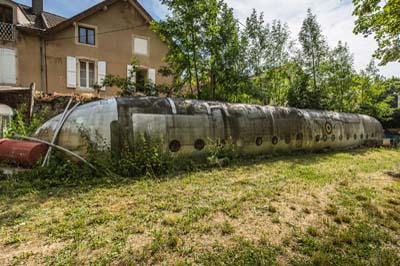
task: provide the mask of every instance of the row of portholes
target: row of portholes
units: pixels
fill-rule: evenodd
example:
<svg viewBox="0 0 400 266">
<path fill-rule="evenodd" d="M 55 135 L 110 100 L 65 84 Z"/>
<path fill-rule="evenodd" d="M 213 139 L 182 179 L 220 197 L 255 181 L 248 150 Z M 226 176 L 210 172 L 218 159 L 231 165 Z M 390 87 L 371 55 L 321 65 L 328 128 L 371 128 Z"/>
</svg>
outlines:
<svg viewBox="0 0 400 266">
<path fill-rule="evenodd" d="M 273 145 L 277 145 L 279 141 L 279 139 L 277 136 L 273 136 L 272 139 L 272 143 Z M 304 134 L 300 133 L 296 135 L 296 141 L 300 141 L 299 142 L 303 140 L 303 135 Z M 256 140 L 256 144 L 257 146 L 261 146 L 263 142 L 261 137 L 258 137 Z M 289 135 L 286 135 L 284 139 L 286 144 L 290 144 L 291 143 L 291 139 Z M 322 141 L 321 140 L 320 134 L 315 137 L 315 141 L 318 142 Z M 323 135 L 322 139 L 324 142 L 328 141 L 328 137 L 327 135 Z M 335 135 L 331 135 L 330 139 L 332 140 L 330 141 L 334 141 L 336 140 L 336 136 Z M 341 134 L 338 139 L 340 140 L 338 141 L 343 141 L 343 137 Z M 364 135 L 365 134 L 361 134 L 359 138 L 364 139 Z M 356 141 L 357 138 L 357 136 L 355 133 L 353 137 Z M 369 135 L 367 134 L 365 137 L 368 141 L 369 138 Z M 350 138 L 349 134 L 348 136 L 347 134 L 347 140 L 351 139 Z M 374 138 L 374 134 L 372 134 L 371 137 Z"/>
<path fill-rule="evenodd" d="M 181 147 L 181 143 L 177 140 L 172 140 L 169 145 L 169 149 L 170 151 L 175 153 L 180 151 Z M 203 150 L 204 149 L 206 145 L 205 141 L 201 139 L 197 139 L 194 144 L 194 148 L 199 151 Z M 225 145 L 225 140 L 218 141 L 220 145 Z"/>
<path fill-rule="evenodd" d="M 170 142 L 169 147 L 170 151 L 175 153 L 179 151 L 181 148 L 181 144 L 178 140 L 174 140 Z M 200 151 L 203 150 L 206 144 L 205 144 L 204 140 L 200 139 L 199 139 L 195 141 L 194 146 L 195 149 Z"/>
<path fill-rule="evenodd" d="M 178 152 L 181 148 L 181 144 L 178 140 L 174 140 L 169 143 L 169 148 L 171 152 Z M 203 150 L 206 144 L 205 144 L 204 140 L 200 139 L 197 139 L 194 144 L 194 148 L 199 151 Z M 261 146 L 263 143 L 263 138 L 261 137 L 257 137 L 255 142 L 257 146 Z M 271 140 L 271 141 L 273 145 L 277 145 L 279 141 L 279 139 L 277 136 L 273 136 Z M 304 134 L 300 133 L 296 135 L 296 141 L 301 142 L 303 139 L 303 135 Z M 291 137 L 287 134 L 284 139 L 284 140 L 286 144 L 290 144 L 291 142 Z M 322 136 L 318 135 L 315 138 L 316 143 L 321 141 L 321 137 Z M 327 135 L 323 135 L 322 139 L 324 142 L 328 141 L 328 137 Z M 331 138 L 331 142 L 336 140 L 336 136 L 335 135 L 331 135 L 330 140 Z M 341 141 L 343 140 L 343 136 L 341 134 L 338 139 Z M 360 139 L 364 139 L 364 134 L 360 134 Z M 354 140 L 357 140 L 357 134 L 353 135 Z M 369 135 L 368 134 L 365 136 L 367 140 L 369 139 Z M 350 135 L 347 135 L 346 138 L 348 140 L 350 139 Z M 371 137 L 374 138 L 374 134 L 372 134 Z"/>
</svg>

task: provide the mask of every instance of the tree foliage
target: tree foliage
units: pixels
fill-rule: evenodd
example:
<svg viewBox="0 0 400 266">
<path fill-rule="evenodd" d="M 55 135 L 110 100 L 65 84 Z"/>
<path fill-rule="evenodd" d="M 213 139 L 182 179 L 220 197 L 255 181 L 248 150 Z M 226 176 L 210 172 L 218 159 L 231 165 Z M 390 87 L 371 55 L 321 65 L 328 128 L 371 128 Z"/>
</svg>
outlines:
<svg viewBox="0 0 400 266">
<path fill-rule="evenodd" d="M 377 0 L 353 0 L 355 7 L 353 14 L 358 17 L 354 31 L 357 34 L 363 34 L 365 37 L 373 35 L 378 44 L 378 48 L 375 53 L 376 57 L 381 60 L 381 64 L 385 65 L 389 62 L 400 62 L 400 1 L 396 0 L 389 0 L 385 1 Z"/>
<path fill-rule="evenodd" d="M 303 22 L 301 30 L 299 34 L 299 41 L 301 45 L 301 56 L 302 64 L 307 74 L 311 75 L 313 100 L 310 103 L 312 108 L 321 109 L 325 107 L 323 104 L 323 99 L 322 74 L 321 67 L 328 53 L 328 49 L 325 38 L 322 34 L 321 26 L 318 24 L 316 16 L 312 14 L 311 9 L 308 9 L 306 18 Z"/>
<path fill-rule="evenodd" d="M 161 94 L 166 95 L 177 95 L 202 99 L 249 103 L 259 103 L 272 105 L 369 114 L 383 120 L 389 119 L 395 109 L 394 100 L 396 83 L 382 77 L 373 61 L 366 69 L 359 72 L 355 70 L 353 56 L 347 44 L 339 41 L 336 47 L 329 47 L 315 14 L 309 8 L 296 41 L 292 39 L 287 23 L 277 20 L 266 22 L 263 14 L 253 10 L 243 25 L 234 16 L 233 10 L 222 0 L 161 0 L 169 9 L 169 14 L 164 21 L 153 22 L 152 28 L 170 48 L 166 60 L 168 68 L 159 69 L 159 73 L 173 78 L 172 86 L 158 86 L 142 89 L 125 79 L 110 79 L 111 83 L 120 86 L 123 92 L 140 91 L 147 95 Z M 388 22 L 394 23 L 399 16 L 397 1 L 389 0 L 384 6 L 377 0 L 354 0 L 356 7 L 355 14 L 359 16 L 356 31 L 367 35 L 375 33 L 383 45 L 377 53 L 384 61 L 393 61 L 396 52 L 395 39 L 397 24 L 387 25 Z M 376 26 L 378 22 L 383 23 L 381 27 Z"/>
<path fill-rule="evenodd" d="M 245 75 L 244 53 L 241 49 L 244 41 L 241 37 L 238 22 L 233 15 L 233 11 L 223 0 L 201 0 L 197 1 L 185 0 L 161 0 L 169 8 L 170 14 L 165 21 L 153 22 L 152 29 L 160 35 L 162 39 L 168 44 L 170 51 L 166 59 L 173 71 L 183 79 L 190 88 L 190 94 L 202 99 L 241 100 L 230 96 L 241 94 L 247 80 L 247 75 Z"/>
<path fill-rule="evenodd" d="M 322 69 L 324 76 L 324 80 L 326 88 L 326 92 L 324 94 L 325 101 L 324 106 L 328 106 L 330 108 L 341 112 L 346 111 L 354 111 L 354 103 L 357 97 L 357 92 L 354 86 L 355 85 L 354 78 L 355 73 L 353 56 L 350 52 L 348 45 L 339 41 L 338 46 L 329 52 L 328 59 Z"/>
</svg>

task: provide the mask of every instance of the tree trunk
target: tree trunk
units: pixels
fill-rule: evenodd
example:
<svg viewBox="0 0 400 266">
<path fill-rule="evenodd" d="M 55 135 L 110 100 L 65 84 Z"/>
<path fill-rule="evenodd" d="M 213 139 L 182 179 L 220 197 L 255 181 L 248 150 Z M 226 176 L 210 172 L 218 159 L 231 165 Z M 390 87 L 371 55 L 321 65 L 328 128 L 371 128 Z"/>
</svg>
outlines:
<svg viewBox="0 0 400 266">
<path fill-rule="evenodd" d="M 197 92 L 198 95 L 197 96 L 199 100 L 201 98 L 201 94 L 199 80 L 198 74 L 197 57 L 197 47 L 195 42 L 194 27 L 192 23 L 191 38 L 192 36 L 193 52 L 194 66 L 196 82 Z"/>
<path fill-rule="evenodd" d="M 190 81 L 189 83 L 191 94 L 192 95 L 194 95 L 192 83 L 192 72 L 190 59 L 190 55 L 187 55 L 188 64 L 189 72 L 189 77 Z"/>
<path fill-rule="evenodd" d="M 215 100 L 215 81 L 214 66 L 211 67 L 210 83 L 211 90 L 212 94 L 212 100 Z"/>
</svg>

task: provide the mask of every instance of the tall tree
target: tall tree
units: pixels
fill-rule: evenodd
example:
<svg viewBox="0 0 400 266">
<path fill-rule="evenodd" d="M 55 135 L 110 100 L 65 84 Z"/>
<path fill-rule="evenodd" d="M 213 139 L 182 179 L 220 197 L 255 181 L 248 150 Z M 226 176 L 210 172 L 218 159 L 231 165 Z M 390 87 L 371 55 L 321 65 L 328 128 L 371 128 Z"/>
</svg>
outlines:
<svg viewBox="0 0 400 266">
<path fill-rule="evenodd" d="M 312 14 L 311 9 L 308 9 L 306 18 L 303 22 L 301 30 L 299 34 L 299 41 L 301 45 L 302 49 L 302 56 L 301 56 L 306 72 L 311 75 L 312 79 L 312 91 L 314 94 L 313 108 L 322 108 L 321 101 L 323 94 L 321 86 L 320 73 L 320 67 L 325 58 L 327 54 L 327 46 L 325 38 L 322 34 L 321 26 L 318 24 L 316 16 Z"/>
<path fill-rule="evenodd" d="M 207 11 L 206 6 L 203 0 L 196 1 L 182 0 L 161 0 L 161 3 L 169 7 L 170 13 L 165 21 L 153 22 L 152 29 L 159 34 L 162 40 L 168 43 L 170 49 L 166 59 L 169 64 L 179 76 L 180 74 L 188 84 L 193 92 L 192 84 L 194 83 L 196 87 L 196 94 L 201 97 L 201 78 L 203 62 L 203 57 L 202 53 L 203 47 L 201 32 L 201 20 Z"/>
<path fill-rule="evenodd" d="M 159 33 L 162 39 L 168 43 L 170 50 L 167 57 L 167 61 L 174 71 L 172 72 L 183 77 L 189 85 L 195 84 L 196 88 L 195 94 L 198 98 L 227 100 L 232 93 L 236 93 L 239 85 L 244 87 L 240 80 L 246 77 L 243 65 L 243 41 L 239 31 L 238 22 L 234 17 L 233 10 L 226 5 L 223 0 L 162 0 L 161 2 L 169 7 L 170 14 L 165 21 L 157 22 L 153 22 L 152 28 L 155 32 Z M 225 88 L 221 94 L 221 88 Z"/>
<path fill-rule="evenodd" d="M 265 53 L 269 49 L 268 44 L 269 46 L 268 40 L 269 28 L 266 27 L 263 13 L 259 14 L 257 12 L 254 8 L 252 14 L 246 19 L 246 23 L 244 31 L 248 41 L 247 54 L 247 62 L 249 71 L 252 75 L 257 77 L 264 73 L 265 69 Z"/>
<path fill-rule="evenodd" d="M 287 25 L 278 20 L 273 20 L 272 24 L 267 24 L 267 28 L 269 33 L 267 37 L 268 43 L 268 48 L 265 55 L 265 66 L 266 72 L 264 76 L 267 95 L 269 104 L 279 105 L 282 106 L 287 104 L 287 95 L 289 87 L 288 76 L 288 66 L 290 59 L 290 54 L 293 43 L 290 38 L 290 32 Z"/>
<path fill-rule="evenodd" d="M 290 38 L 290 32 L 287 25 L 278 20 L 273 20 L 272 23 L 265 23 L 263 13 L 258 14 L 254 9 L 252 13 L 247 19 L 244 32 L 248 42 L 246 57 L 249 73 L 253 75 L 252 82 L 258 90 L 258 95 L 263 98 L 263 102 L 269 104 L 282 105 L 286 105 L 287 87 L 287 78 L 285 65 L 289 62 L 290 54 L 290 49 L 293 44 Z"/>
<path fill-rule="evenodd" d="M 339 41 L 338 45 L 329 54 L 329 58 L 325 65 L 324 71 L 326 74 L 326 87 L 325 91 L 327 95 L 327 105 L 332 110 L 341 112 L 348 111 L 354 111 L 354 104 L 356 96 L 356 92 L 354 89 L 354 84 L 353 77 L 355 73 L 353 56 L 350 52 L 348 45 Z"/>
<path fill-rule="evenodd" d="M 353 0 L 355 7 L 353 14 L 358 17 L 354 31 L 357 34 L 362 34 L 366 37 L 370 35 L 373 35 L 378 44 L 378 48 L 373 56 L 381 60 L 381 64 L 385 65 L 389 62 L 400 62 L 400 0 L 388 0 L 384 1 L 378 0 Z"/>
<path fill-rule="evenodd" d="M 209 0 L 209 5 L 214 6 L 206 15 L 204 21 L 205 25 L 203 25 L 205 38 L 204 39 L 208 61 L 207 71 L 209 78 L 208 93 L 211 99 L 226 100 L 236 101 L 232 95 L 239 95 L 243 93 L 244 83 L 248 78 L 245 67 L 244 58 L 245 52 L 243 48 L 247 43 L 245 39 L 241 36 L 238 21 L 234 16 L 233 9 L 228 6 L 223 0 Z"/>
</svg>

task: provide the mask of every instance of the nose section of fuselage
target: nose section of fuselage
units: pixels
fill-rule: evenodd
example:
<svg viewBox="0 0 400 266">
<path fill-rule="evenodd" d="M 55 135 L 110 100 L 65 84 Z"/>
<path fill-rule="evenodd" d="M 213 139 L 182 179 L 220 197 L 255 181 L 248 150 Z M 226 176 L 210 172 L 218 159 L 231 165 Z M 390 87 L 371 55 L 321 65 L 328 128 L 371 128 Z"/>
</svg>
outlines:
<svg viewBox="0 0 400 266">
<path fill-rule="evenodd" d="M 87 142 L 89 141 L 95 143 L 99 149 L 103 149 L 110 148 L 111 142 L 111 122 L 118 120 L 118 114 L 117 103 L 115 99 L 108 99 L 94 102 L 80 106 L 74 111 L 70 115 L 66 120 L 57 138 L 57 144 L 81 155 L 85 155 L 87 151 Z M 61 113 L 47 122 L 40 127 L 34 135 L 42 140 L 51 141 L 56 131 L 62 116 Z"/>
</svg>

